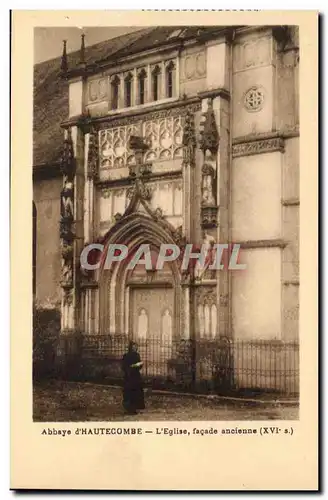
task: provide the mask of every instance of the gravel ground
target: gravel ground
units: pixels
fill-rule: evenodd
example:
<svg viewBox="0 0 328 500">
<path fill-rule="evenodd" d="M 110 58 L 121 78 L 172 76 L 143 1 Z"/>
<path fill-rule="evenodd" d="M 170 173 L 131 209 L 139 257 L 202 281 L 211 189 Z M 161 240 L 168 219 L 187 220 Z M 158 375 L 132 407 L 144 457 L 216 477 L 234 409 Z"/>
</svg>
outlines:
<svg viewBox="0 0 328 500">
<path fill-rule="evenodd" d="M 121 404 L 121 388 L 81 383 L 53 381 L 34 385 L 33 412 L 34 421 L 41 422 L 98 421 L 164 421 L 168 420 L 183 421 L 195 421 L 210 420 L 214 421 L 245 420 L 295 420 L 299 418 L 299 409 L 297 405 L 287 405 L 268 403 L 263 404 L 240 401 L 234 402 L 223 399 L 198 397 L 178 396 L 167 394 L 159 394 L 152 392 L 145 391 L 146 410 L 136 416 L 124 415 Z"/>
</svg>

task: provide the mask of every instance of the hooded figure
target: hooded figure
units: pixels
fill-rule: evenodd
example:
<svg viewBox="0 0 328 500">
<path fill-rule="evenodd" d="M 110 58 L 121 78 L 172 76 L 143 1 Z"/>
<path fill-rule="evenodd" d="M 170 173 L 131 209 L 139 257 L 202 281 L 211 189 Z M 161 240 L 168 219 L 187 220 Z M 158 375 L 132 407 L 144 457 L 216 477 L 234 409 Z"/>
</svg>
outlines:
<svg viewBox="0 0 328 500">
<path fill-rule="evenodd" d="M 138 410 L 145 409 L 143 386 L 140 371 L 143 364 L 141 361 L 138 351 L 138 347 L 136 343 L 130 340 L 128 350 L 123 356 L 122 361 L 122 367 L 124 375 L 123 392 L 123 406 L 126 411 L 131 414 L 136 414 Z"/>
</svg>

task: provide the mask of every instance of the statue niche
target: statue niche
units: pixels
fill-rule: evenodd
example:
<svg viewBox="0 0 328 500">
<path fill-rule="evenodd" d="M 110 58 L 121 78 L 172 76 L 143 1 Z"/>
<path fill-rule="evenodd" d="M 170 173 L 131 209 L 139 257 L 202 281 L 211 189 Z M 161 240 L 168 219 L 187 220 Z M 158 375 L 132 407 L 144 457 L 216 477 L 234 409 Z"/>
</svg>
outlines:
<svg viewBox="0 0 328 500">
<path fill-rule="evenodd" d="M 62 276 L 61 283 L 62 281 L 62 286 L 72 286 L 73 274 L 72 263 L 70 262 L 66 262 L 64 259 L 63 261 L 62 272 Z"/>
<path fill-rule="evenodd" d="M 212 99 L 209 99 L 207 110 L 202 117 L 200 127 L 200 149 L 202 150 L 204 157 L 204 164 L 202 170 L 202 202 L 201 204 L 202 220 L 201 224 L 204 229 L 217 227 L 218 223 L 218 213 L 217 199 L 218 195 L 216 186 L 217 154 L 220 140 L 217 128 Z"/>
<path fill-rule="evenodd" d="M 70 244 L 74 238 L 73 228 L 74 214 L 74 185 L 72 181 L 65 176 L 64 179 L 64 186 L 61 192 L 61 208 L 60 231 L 60 236 L 64 243 Z"/>
<path fill-rule="evenodd" d="M 74 208 L 73 203 L 74 189 L 73 182 L 69 181 L 66 181 L 63 188 L 61 192 L 61 215 L 62 219 L 69 220 L 73 220 L 74 216 Z"/>
<path fill-rule="evenodd" d="M 215 183 L 216 175 L 214 169 L 211 165 L 204 163 L 202 170 L 202 206 L 216 206 L 216 188 Z"/>
<path fill-rule="evenodd" d="M 208 163 L 204 163 L 202 170 L 202 199 L 201 203 L 202 225 L 203 229 L 217 227 L 218 223 L 217 217 L 218 217 L 217 183 L 216 181 L 217 177 L 215 167 Z"/>
</svg>

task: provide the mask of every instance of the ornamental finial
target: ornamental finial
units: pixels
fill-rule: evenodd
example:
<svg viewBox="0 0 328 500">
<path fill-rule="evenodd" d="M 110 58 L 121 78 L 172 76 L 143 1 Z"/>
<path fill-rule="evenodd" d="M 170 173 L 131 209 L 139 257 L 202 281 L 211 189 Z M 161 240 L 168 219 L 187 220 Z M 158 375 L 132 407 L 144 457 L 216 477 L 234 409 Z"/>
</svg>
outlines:
<svg viewBox="0 0 328 500">
<path fill-rule="evenodd" d="M 85 64 L 85 34 L 82 34 L 81 36 L 81 40 L 80 57 L 80 64 L 83 65 Z"/>
<path fill-rule="evenodd" d="M 63 40 L 63 51 L 61 61 L 61 71 L 64 73 L 66 73 L 68 69 L 67 52 L 67 40 Z"/>
</svg>

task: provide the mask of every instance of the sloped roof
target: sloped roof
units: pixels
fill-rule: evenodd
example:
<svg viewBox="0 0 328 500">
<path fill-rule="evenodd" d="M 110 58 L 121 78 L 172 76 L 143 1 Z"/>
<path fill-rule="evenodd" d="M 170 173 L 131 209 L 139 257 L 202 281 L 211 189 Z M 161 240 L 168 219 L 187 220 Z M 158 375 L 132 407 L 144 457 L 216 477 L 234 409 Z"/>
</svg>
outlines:
<svg viewBox="0 0 328 500">
<path fill-rule="evenodd" d="M 61 76 L 61 56 L 54 59 L 37 64 L 34 68 L 34 111 L 33 134 L 33 166 L 52 165 L 59 161 L 63 142 L 63 132 L 60 126 L 61 122 L 68 118 L 68 83 Z M 164 27 L 148 27 L 104 41 L 85 48 L 85 60 L 87 65 L 103 63 L 133 53 L 137 53 L 149 48 L 179 40 L 183 40 L 219 29 L 219 27 L 201 27 L 197 26 L 189 27 L 168 26 Z M 79 66 L 80 51 L 68 53 L 68 65 L 70 69 Z"/>
</svg>

